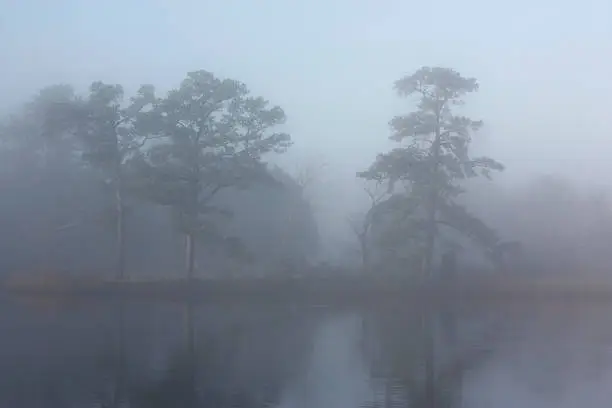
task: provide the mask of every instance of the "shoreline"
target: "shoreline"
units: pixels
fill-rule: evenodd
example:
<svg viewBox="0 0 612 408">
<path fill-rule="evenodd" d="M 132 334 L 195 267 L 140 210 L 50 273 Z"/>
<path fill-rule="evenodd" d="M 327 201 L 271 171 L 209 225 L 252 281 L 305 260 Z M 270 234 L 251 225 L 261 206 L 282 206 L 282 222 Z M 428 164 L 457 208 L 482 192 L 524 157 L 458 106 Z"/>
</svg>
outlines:
<svg viewBox="0 0 612 408">
<path fill-rule="evenodd" d="M 358 302 L 394 300 L 413 301 L 424 303 L 454 301 L 539 301 L 546 300 L 569 301 L 612 301 L 612 283 L 542 279 L 463 279 L 452 282 L 420 281 L 414 279 L 394 277 L 315 277 L 311 278 L 255 278 L 136 281 L 66 281 L 54 283 L 35 283 L 3 284 L 0 290 L 8 295 L 46 297 L 92 297 L 113 298 L 117 297 L 198 301 L 227 300 L 254 301 L 295 301 Z"/>
</svg>

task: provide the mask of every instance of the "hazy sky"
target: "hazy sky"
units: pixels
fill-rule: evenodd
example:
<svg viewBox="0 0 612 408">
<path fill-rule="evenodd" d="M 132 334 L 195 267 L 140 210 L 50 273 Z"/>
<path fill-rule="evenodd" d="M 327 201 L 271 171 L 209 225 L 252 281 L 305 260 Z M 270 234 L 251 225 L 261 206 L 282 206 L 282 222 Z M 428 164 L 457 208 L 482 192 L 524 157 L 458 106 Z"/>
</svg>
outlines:
<svg viewBox="0 0 612 408">
<path fill-rule="evenodd" d="M 4 109 L 50 83 L 69 82 L 83 88 L 94 79 L 121 83 L 131 90 L 141 83 L 153 83 L 164 89 L 177 85 L 188 70 L 205 69 L 246 82 L 254 92 L 262 95 L 286 109 L 289 129 L 297 142 L 288 165 L 296 167 L 300 162 L 324 160 L 330 163 L 326 186 L 347 204 L 359 196 L 351 175 L 371 162 L 377 151 L 387 149 L 388 119 L 410 106 L 392 93 L 392 81 L 424 65 L 444 65 L 480 80 L 481 91 L 469 99 L 468 112 L 485 120 L 486 126 L 477 148 L 508 164 L 507 177 L 539 171 L 562 171 L 582 177 L 600 176 L 598 183 L 611 184 L 612 117 L 612 3 L 608 0 L 558 1 L 553 0 L 501 2 L 479 0 L 420 2 L 401 0 L 313 0 L 306 2 L 271 0 L 250 1 L 124 0 L 89 1 L 85 0 L 0 0 L 0 109 Z M 333 208 L 326 212 L 333 219 Z"/>
</svg>

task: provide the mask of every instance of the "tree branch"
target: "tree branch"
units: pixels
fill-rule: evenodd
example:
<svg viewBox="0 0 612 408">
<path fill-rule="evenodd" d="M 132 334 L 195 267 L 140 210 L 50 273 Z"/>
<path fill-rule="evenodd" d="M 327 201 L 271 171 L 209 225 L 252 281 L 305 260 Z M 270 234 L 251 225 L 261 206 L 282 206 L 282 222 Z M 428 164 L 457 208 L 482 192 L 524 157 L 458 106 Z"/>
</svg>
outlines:
<svg viewBox="0 0 612 408">
<path fill-rule="evenodd" d="M 129 147 L 129 150 L 138 149 L 139 149 L 144 146 L 144 145 L 147 141 L 161 139 L 168 138 L 165 136 L 145 136 L 141 141 Z"/>
<path fill-rule="evenodd" d="M 204 204 L 210 202 L 219 191 L 230 186 L 224 184 L 220 184 L 218 185 L 217 185 L 208 193 L 206 198 L 203 201 L 202 199 L 202 204 Z"/>
</svg>

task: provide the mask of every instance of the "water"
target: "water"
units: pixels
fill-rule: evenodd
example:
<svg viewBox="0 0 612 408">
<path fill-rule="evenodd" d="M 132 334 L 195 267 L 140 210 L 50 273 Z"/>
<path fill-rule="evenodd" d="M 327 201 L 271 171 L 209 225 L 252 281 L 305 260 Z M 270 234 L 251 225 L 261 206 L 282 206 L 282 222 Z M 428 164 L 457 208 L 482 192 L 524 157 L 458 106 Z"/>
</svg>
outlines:
<svg viewBox="0 0 612 408">
<path fill-rule="evenodd" d="M 189 304 L 154 302 L 60 301 L 49 299 L 0 299 L 0 408 L 69 407 L 267 407 L 292 408 L 421 407 L 539 407 L 610 407 L 612 390 L 612 305 L 482 305 L 416 310 L 414 305 L 388 305 L 338 308 L 281 304 Z"/>
</svg>

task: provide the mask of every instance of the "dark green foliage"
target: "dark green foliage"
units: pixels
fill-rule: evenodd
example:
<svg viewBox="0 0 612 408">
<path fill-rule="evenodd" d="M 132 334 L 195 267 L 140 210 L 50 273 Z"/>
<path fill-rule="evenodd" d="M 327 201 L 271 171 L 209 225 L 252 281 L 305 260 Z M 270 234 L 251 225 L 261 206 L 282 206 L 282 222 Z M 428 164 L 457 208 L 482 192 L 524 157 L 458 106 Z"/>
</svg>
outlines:
<svg viewBox="0 0 612 408">
<path fill-rule="evenodd" d="M 102 218 L 109 221 L 106 225 L 112 225 L 116 235 L 116 252 L 118 275 L 120 279 L 124 279 L 125 261 L 125 227 L 127 207 L 126 196 L 130 182 L 126 169 L 129 160 L 140 154 L 140 149 L 149 138 L 148 134 L 141 135 L 136 133 L 134 124 L 145 108 L 153 106 L 156 101 L 153 87 L 149 85 L 142 86 L 136 96 L 131 99 L 127 107 L 122 107 L 124 93 L 122 85 L 111 85 L 98 81 L 91 84 L 88 96 L 84 98 L 67 97 L 60 101 L 47 102 L 45 127 L 50 137 L 68 133 L 73 134 L 80 143 L 81 158 L 99 172 L 102 177 L 103 191 L 111 196 L 112 206 L 103 210 Z"/>
<path fill-rule="evenodd" d="M 263 154 L 273 151 L 283 152 L 290 144 L 289 135 L 282 133 L 265 133 L 269 128 L 283 122 L 285 118 L 283 111 L 278 107 L 268 108 L 265 99 L 248 97 L 248 91 L 245 85 L 233 80 L 219 80 L 206 70 L 189 73 L 178 89 L 172 91 L 137 123 L 137 128 L 168 139 L 169 143 L 162 143 L 151 147 L 140 163 L 147 180 L 154 189 L 149 191 L 154 201 L 177 208 L 186 217 L 196 217 L 201 214 L 217 211 L 209 202 L 221 190 L 228 187 L 247 187 L 257 181 L 272 181 L 261 158 Z M 192 224 L 197 228 L 198 220 L 193 218 Z"/>
<path fill-rule="evenodd" d="M 482 126 L 482 121 L 474 121 L 465 117 L 453 115 L 450 106 L 463 104 L 461 98 L 466 94 L 477 90 L 478 86 L 475 79 L 467 79 L 460 76 L 456 71 L 450 69 L 424 67 L 412 75 L 396 81 L 395 88 L 398 94 L 405 97 L 417 94 L 419 98 L 416 111 L 403 116 L 396 116 L 390 122 L 392 133 L 390 139 L 399 142 L 407 141 L 408 146 L 397 148 L 388 153 L 379 155 L 373 165 L 358 176 L 370 179 L 387 179 L 392 182 L 405 181 L 411 190 L 428 189 L 433 184 L 441 196 L 452 198 L 460 194 L 462 190 L 458 184 L 461 180 L 479 175 L 488 175 L 491 170 L 503 170 L 503 165 L 487 157 L 471 158 L 469 154 L 469 145 L 471 141 L 471 134 Z"/>
<path fill-rule="evenodd" d="M 138 153 L 138 149 L 144 145 L 145 141 L 149 138 L 149 134 L 138 134 L 134 126 L 135 121 L 143 114 L 143 109 L 150 107 L 156 102 L 153 86 L 149 85 L 142 86 L 135 97 L 131 98 L 129 105 L 122 109 L 124 94 L 122 85 L 111 85 L 100 82 L 95 82 L 91 85 L 88 99 L 80 103 L 80 118 L 77 117 L 79 135 L 84 143 L 84 158 L 92 164 L 111 175 L 117 177 L 122 165 L 134 154 Z"/>
<path fill-rule="evenodd" d="M 289 135 L 269 130 L 285 120 L 283 111 L 260 98 L 251 97 L 244 85 L 236 81 L 216 79 L 211 73 L 200 71 L 189 74 L 180 87 L 162 98 L 156 98 L 153 85 L 142 86 L 133 98 L 124 97 L 123 86 L 94 82 L 85 95 L 79 97 L 69 85 L 47 87 L 15 115 L 3 121 L 0 127 L 1 180 L 5 194 L 0 213 L 5 239 L 0 240 L 1 268 L 10 272 L 29 269 L 83 273 L 95 270 L 105 274 L 117 272 L 118 278 L 127 278 L 124 268 L 134 275 L 151 272 L 155 274 L 176 273 L 178 251 L 186 240 L 175 233 L 176 229 L 191 238 L 201 254 L 196 260 L 214 273 L 241 267 L 230 259 L 274 266 L 283 255 L 298 259 L 313 256 L 317 246 L 318 235 L 312 211 L 294 180 L 279 169 L 270 169 L 264 161 L 267 153 L 285 151 L 291 144 Z"/>
<path fill-rule="evenodd" d="M 215 223 L 220 215 L 227 215 L 227 211 L 214 205 L 213 200 L 220 191 L 229 188 L 246 188 L 256 182 L 274 182 L 261 156 L 271 152 L 284 152 L 291 144 L 289 134 L 270 132 L 271 128 L 284 122 L 285 114 L 278 106 L 270 107 L 268 102 L 260 97 L 251 97 L 246 86 L 238 81 L 226 79 L 220 80 L 208 71 L 196 71 L 189 73 L 178 88 L 170 92 L 136 122 L 136 127 L 140 132 L 167 138 L 168 142 L 152 146 L 138 163 L 143 184 L 140 193 L 156 203 L 172 207 L 178 227 L 188 238 L 187 270 L 190 277 L 193 272 L 194 240 L 210 240 L 220 236 Z"/>
<path fill-rule="evenodd" d="M 386 209 L 400 214 L 399 218 L 395 217 L 380 234 L 384 246 L 390 247 L 401 245 L 407 252 L 406 243 L 423 258 L 425 273 L 430 273 L 436 235 L 438 230 L 437 225 L 442 223 L 461 231 L 485 246 L 495 243 L 497 239 L 492 231 L 455 202 L 456 198 L 463 193 L 462 182 L 467 179 L 478 176 L 490 177 L 490 171 L 503 171 L 503 165 L 487 157 L 472 158 L 468 153 L 472 134 L 482 126 L 482 122 L 453 114 L 451 107 L 463 104 L 463 96 L 478 90 L 476 79 L 463 77 L 453 69 L 424 67 L 414 73 L 395 82 L 395 89 L 400 97 L 418 96 L 417 110 L 406 115 L 394 117 L 390 122 L 392 133 L 389 139 L 406 144 L 384 154 L 380 154 L 368 170 L 358 173 L 358 176 L 369 180 L 388 181 L 393 187 L 400 183 L 404 190 L 401 194 L 393 196 L 388 203 L 380 204 Z"/>
</svg>

